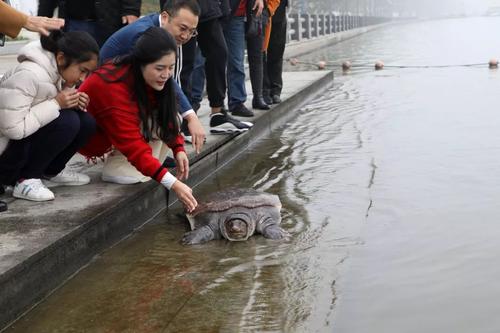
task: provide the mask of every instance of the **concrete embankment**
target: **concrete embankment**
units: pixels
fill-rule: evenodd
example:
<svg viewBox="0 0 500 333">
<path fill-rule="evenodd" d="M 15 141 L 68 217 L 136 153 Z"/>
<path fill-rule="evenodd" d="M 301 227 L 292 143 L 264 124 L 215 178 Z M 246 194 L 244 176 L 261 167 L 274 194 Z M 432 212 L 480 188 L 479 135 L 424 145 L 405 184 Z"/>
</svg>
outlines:
<svg viewBox="0 0 500 333">
<path fill-rule="evenodd" d="M 104 249 L 124 238 L 170 205 L 177 203 L 175 196 L 171 192 L 167 201 L 166 191 L 154 181 L 133 185 L 119 185 L 100 182 L 102 163 L 87 165 L 81 157 L 76 156 L 70 163 L 69 167 L 91 175 L 92 184 L 76 187 L 53 187 L 57 199 L 52 202 L 38 203 L 15 199 L 8 192 L 0 198 L 9 203 L 9 210 L 0 215 L 0 328 L 7 325 L 49 294 Z M 192 167 L 188 184 L 194 188 L 213 172 L 234 158 L 260 137 L 269 133 L 292 117 L 298 108 L 333 83 L 333 73 L 324 71 L 284 73 L 283 102 L 266 111 L 256 111 L 256 116 L 251 120 L 256 125 L 249 131 L 239 135 L 208 135 L 207 141 L 201 154 L 197 155 L 190 149 L 188 151 Z M 203 124 L 208 129 L 209 107 L 205 103 L 198 113 Z"/>
</svg>

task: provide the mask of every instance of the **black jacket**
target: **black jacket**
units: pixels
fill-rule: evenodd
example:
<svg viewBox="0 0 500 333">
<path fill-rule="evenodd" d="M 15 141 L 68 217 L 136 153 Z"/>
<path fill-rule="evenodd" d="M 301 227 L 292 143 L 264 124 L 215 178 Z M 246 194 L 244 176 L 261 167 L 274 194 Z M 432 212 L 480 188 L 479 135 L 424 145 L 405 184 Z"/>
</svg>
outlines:
<svg viewBox="0 0 500 333">
<path fill-rule="evenodd" d="M 198 3 L 201 9 L 200 22 L 208 21 L 217 18 L 225 17 L 230 15 L 229 0 L 198 0 Z"/>
<path fill-rule="evenodd" d="M 66 19 L 85 20 L 96 20 L 103 26 L 114 32 L 122 27 L 122 16 L 131 15 L 140 17 L 141 0 L 53 0 L 39 0 L 38 15 L 52 17 L 54 13 L 55 8 L 59 6 L 59 16 Z"/>
</svg>

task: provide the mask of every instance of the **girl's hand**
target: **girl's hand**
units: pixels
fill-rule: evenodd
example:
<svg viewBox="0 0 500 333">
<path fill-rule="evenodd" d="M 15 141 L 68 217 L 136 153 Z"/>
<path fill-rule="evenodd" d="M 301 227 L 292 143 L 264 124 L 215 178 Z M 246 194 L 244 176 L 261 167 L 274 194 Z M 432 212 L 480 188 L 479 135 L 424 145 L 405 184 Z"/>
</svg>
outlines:
<svg viewBox="0 0 500 333">
<path fill-rule="evenodd" d="M 179 151 L 175 157 L 176 161 L 176 177 L 181 180 L 184 180 L 188 178 L 189 174 L 189 161 L 187 156 L 185 152 L 181 151 L 180 153 Z"/>
<path fill-rule="evenodd" d="M 196 208 L 198 204 L 196 200 L 192 194 L 192 189 L 183 183 L 179 180 L 176 180 L 171 189 L 175 192 L 178 198 L 183 204 L 187 212 L 191 212 Z"/>
<path fill-rule="evenodd" d="M 74 108 L 78 107 L 79 103 L 79 94 L 75 89 L 71 89 L 69 87 L 68 89 L 64 89 L 58 93 L 56 97 L 55 98 L 59 105 L 60 105 L 61 109 Z"/>
<path fill-rule="evenodd" d="M 79 92 L 78 95 L 79 95 L 78 108 L 83 111 L 86 111 L 88 105 L 90 100 L 89 96 L 85 93 L 83 92 Z"/>
</svg>

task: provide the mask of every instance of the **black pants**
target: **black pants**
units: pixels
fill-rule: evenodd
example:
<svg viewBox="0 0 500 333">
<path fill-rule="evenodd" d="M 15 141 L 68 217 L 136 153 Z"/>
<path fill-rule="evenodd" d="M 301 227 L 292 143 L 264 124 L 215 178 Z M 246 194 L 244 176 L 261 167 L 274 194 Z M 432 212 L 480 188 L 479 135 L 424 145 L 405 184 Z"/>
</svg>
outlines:
<svg viewBox="0 0 500 333">
<path fill-rule="evenodd" d="M 226 82 L 227 48 L 221 24 L 219 19 L 213 19 L 198 24 L 197 28 L 198 32 L 197 40 L 202 54 L 205 58 L 205 71 L 207 84 L 206 87 L 208 99 L 211 107 L 223 107 L 227 87 Z M 193 47 L 193 53 L 197 50 Z M 192 58 L 194 62 L 194 54 Z"/>
<path fill-rule="evenodd" d="M 285 48 L 287 23 L 286 18 L 286 1 L 283 1 L 277 9 L 272 19 L 272 25 L 269 45 L 268 47 L 264 73 L 264 93 L 271 95 L 280 95 L 283 87 L 282 75 L 283 63 L 283 56 Z"/>
<path fill-rule="evenodd" d="M 91 135 L 95 133 L 96 125 L 94 118 L 90 114 L 80 111 L 67 109 L 61 111 L 59 117 L 54 120 L 26 138 L 19 140 L 10 140 L 5 151 L 0 156 L 0 184 L 7 185 L 14 185 L 19 179 L 42 178 L 43 175 L 51 176 L 56 175 L 62 171 L 69 160 L 87 141 Z"/>
<path fill-rule="evenodd" d="M 262 50 L 264 36 L 262 35 L 265 30 L 265 26 L 263 26 L 261 35 L 246 38 L 247 46 L 247 55 L 249 67 L 249 71 L 252 90 L 254 97 L 262 97 L 263 93 L 264 69 L 264 54 Z"/>
</svg>

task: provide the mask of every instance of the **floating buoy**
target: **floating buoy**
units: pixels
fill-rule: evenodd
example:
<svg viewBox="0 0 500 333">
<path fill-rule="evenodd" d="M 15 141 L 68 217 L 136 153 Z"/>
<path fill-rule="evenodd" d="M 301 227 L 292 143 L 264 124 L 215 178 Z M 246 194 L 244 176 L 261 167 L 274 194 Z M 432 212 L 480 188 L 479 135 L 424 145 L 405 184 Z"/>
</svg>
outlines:
<svg viewBox="0 0 500 333">
<path fill-rule="evenodd" d="M 324 61 L 319 61 L 317 64 L 318 69 L 322 70 L 326 68 L 326 62 Z"/>
<path fill-rule="evenodd" d="M 345 61 L 342 63 L 342 67 L 343 71 L 347 71 L 351 69 L 352 65 L 350 61 Z"/>
<path fill-rule="evenodd" d="M 292 66 L 294 66 L 298 64 L 298 59 L 296 58 L 291 58 L 289 61 Z"/>
<path fill-rule="evenodd" d="M 490 59 L 489 64 L 489 68 L 498 68 L 498 63 L 500 62 L 496 59 Z"/>
<path fill-rule="evenodd" d="M 375 65 L 375 69 L 378 70 L 380 70 L 384 68 L 384 63 L 382 61 L 378 60 L 379 61 L 376 61 Z"/>
</svg>

